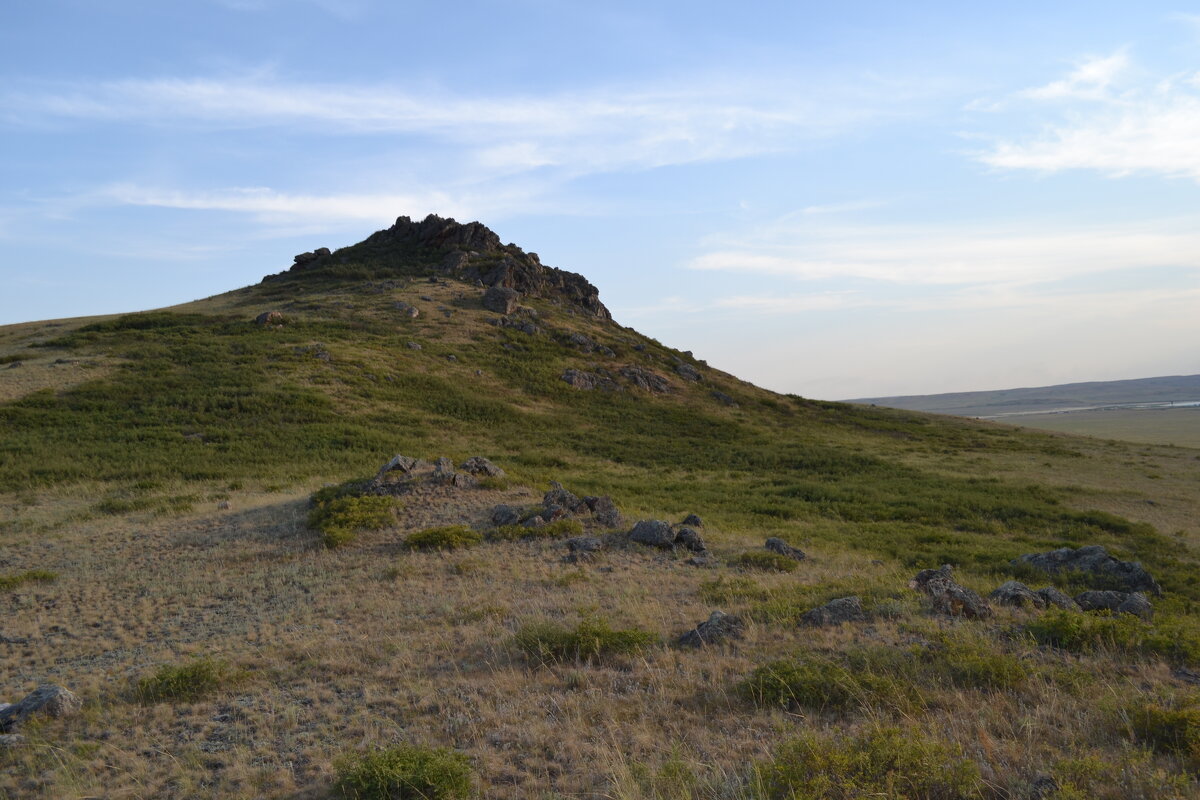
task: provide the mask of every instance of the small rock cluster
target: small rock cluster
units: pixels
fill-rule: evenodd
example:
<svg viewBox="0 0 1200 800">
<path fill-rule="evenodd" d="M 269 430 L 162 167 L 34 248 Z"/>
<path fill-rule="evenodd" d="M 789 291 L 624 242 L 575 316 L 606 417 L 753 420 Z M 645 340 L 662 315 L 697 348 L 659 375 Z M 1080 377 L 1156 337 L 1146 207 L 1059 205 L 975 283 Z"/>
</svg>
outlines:
<svg viewBox="0 0 1200 800">
<path fill-rule="evenodd" d="M 530 512 L 517 506 L 499 505 L 493 509 L 489 520 L 496 526 L 521 525 L 531 528 L 537 528 L 558 520 L 569 518 L 589 517 L 604 528 L 616 528 L 622 524 L 622 515 L 610 496 L 589 496 L 579 497 L 567 490 L 558 481 L 552 481 L 550 490 L 544 494 L 541 506 Z M 567 542 L 572 553 L 586 553 L 588 558 L 601 548 L 600 540 L 590 537 L 578 537 Z M 577 558 L 571 560 L 586 560 L 586 558 Z"/>
<path fill-rule="evenodd" d="M 465 489 L 478 487 L 480 477 L 505 478 L 504 471 L 488 459 L 478 456 L 469 458 L 456 468 L 452 460 L 445 457 L 439 458 L 432 464 L 420 459 L 399 454 L 395 456 L 381 468 L 367 486 L 368 493 L 379 494 L 405 494 L 420 486 L 438 486 Z"/>
<path fill-rule="evenodd" d="M 661 520 L 640 520 L 628 533 L 630 541 L 649 546 L 674 550 L 677 546 L 702 556 L 707 556 L 707 548 L 700 533 L 693 526 L 681 523 L 675 525 Z M 688 520 L 694 519 L 698 523 L 700 518 L 694 515 L 688 515 Z"/>
<path fill-rule="evenodd" d="M 934 613 L 971 618 L 989 618 L 992 614 L 992 609 L 978 594 L 954 581 L 951 574 L 953 568 L 949 565 L 943 565 L 939 570 L 928 569 L 920 571 L 909 583 L 909 587 L 918 591 L 930 598 Z"/>
</svg>

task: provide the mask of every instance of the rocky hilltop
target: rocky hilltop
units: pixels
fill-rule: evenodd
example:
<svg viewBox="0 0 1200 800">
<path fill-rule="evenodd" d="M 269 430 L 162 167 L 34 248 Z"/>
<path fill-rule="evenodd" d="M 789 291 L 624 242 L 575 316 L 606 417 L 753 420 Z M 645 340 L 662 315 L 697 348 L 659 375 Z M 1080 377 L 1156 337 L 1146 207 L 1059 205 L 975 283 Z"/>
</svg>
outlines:
<svg viewBox="0 0 1200 800">
<path fill-rule="evenodd" d="M 524 295 L 563 301 L 597 318 L 609 320 L 612 316 L 599 298 L 599 290 L 582 275 L 543 265 L 536 253 L 527 252 L 513 243 L 503 244 L 495 232 L 479 222 L 462 223 L 431 214 L 418 223 L 403 215 L 391 227 L 374 233 L 358 244 L 332 251 L 322 248 L 295 256 L 294 265 L 287 271 L 263 280 L 275 280 L 313 275 L 360 275 L 349 268 L 357 266 L 369 271 L 364 277 L 382 277 L 399 274 L 418 274 L 441 275 L 493 287 L 513 290 Z"/>
</svg>

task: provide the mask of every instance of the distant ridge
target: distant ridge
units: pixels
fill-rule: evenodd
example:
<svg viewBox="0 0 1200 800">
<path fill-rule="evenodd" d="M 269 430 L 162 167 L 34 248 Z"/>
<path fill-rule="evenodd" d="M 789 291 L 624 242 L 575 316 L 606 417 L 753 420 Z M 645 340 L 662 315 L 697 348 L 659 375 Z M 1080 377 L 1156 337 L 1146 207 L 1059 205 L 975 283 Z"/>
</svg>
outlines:
<svg viewBox="0 0 1200 800">
<path fill-rule="evenodd" d="M 1154 403 L 1200 401 L 1200 375 L 1186 375 L 1099 382 L 1082 382 L 1040 387 L 1018 388 L 1003 390 L 866 398 L 854 399 L 847 402 L 971 417 L 992 417 Z"/>
</svg>

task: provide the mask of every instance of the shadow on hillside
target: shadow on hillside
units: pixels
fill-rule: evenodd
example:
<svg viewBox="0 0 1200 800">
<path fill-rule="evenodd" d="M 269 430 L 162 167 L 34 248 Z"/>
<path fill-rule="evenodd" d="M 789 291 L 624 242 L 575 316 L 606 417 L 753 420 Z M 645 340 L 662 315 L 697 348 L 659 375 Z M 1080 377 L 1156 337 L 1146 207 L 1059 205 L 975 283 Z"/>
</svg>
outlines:
<svg viewBox="0 0 1200 800">
<path fill-rule="evenodd" d="M 213 548 L 235 543 L 272 546 L 289 552 L 312 549 L 320 546 L 319 537 L 307 527 L 308 500 L 290 500 L 239 511 L 225 511 L 199 521 L 193 526 L 177 533 L 175 539 L 180 545 L 201 548 Z"/>
</svg>

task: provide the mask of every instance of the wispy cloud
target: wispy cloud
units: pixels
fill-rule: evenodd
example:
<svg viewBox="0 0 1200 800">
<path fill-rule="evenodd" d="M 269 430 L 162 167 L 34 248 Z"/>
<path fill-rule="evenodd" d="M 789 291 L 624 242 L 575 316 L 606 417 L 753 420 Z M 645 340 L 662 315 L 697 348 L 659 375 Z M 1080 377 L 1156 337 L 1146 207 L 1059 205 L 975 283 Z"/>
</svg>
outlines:
<svg viewBox="0 0 1200 800">
<path fill-rule="evenodd" d="M 769 227 L 738 240 L 713 240 L 711 249 L 687 264 L 694 270 L 761 274 L 807 280 L 852 279 L 911 285 L 1036 284 L 1107 272 L 1147 267 L 1183 266 L 1200 268 L 1200 221 L 1192 218 L 1160 222 L 1046 230 L 1033 225 L 971 228 L 944 226 L 819 226 L 797 222 Z"/>
<path fill-rule="evenodd" d="M 1035 134 L 1022 138 L 999 139 L 990 150 L 976 154 L 979 160 L 995 168 L 1031 170 L 1050 173 L 1076 169 L 1097 171 L 1115 177 L 1141 173 L 1200 180 L 1200 149 L 1195 146 L 1200 137 L 1200 81 L 1194 73 L 1180 73 L 1156 77 L 1117 91 L 1118 77 L 1131 70 L 1132 62 L 1123 50 L 1111 56 L 1085 61 L 1067 76 L 1046 85 L 1016 93 L 1021 100 L 1052 101 L 1050 108 L 1060 116 Z"/>
</svg>

